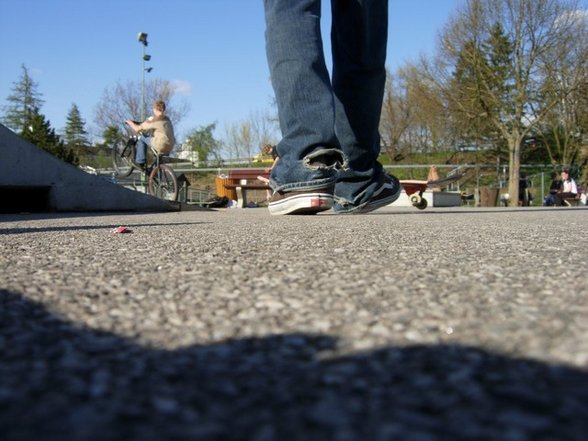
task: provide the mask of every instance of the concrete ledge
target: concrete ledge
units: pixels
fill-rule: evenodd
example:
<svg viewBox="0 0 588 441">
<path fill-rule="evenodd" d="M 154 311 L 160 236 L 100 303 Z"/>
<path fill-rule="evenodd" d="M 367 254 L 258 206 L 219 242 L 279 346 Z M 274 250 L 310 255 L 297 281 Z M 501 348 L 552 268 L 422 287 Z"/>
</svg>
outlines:
<svg viewBox="0 0 588 441">
<path fill-rule="evenodd" d="M 0 124 L 0 186 L 10 190 L 13 197 L 24 197 L 23 189 L 48 188 L 48 194 L 39 204 L 14 200 L 15 210 L 24 204 L 28 211 L 136 211 L 178 211 L 178 206 L 145 194 L 126 189 L 103 177 L 89 174 L 56 158 L 47 152 L 26 141 L 4 126 Z"/>
</svg>

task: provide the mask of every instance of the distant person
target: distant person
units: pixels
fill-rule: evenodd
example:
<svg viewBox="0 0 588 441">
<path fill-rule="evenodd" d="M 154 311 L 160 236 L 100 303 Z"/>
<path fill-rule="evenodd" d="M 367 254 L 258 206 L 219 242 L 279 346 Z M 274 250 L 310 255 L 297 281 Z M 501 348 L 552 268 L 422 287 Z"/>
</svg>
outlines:
<svg viewBox="0 0 588 441">
<path fill-rule="evenodd" d="M 578 193 L 576 182 L 570 176 L 568 169 L 563 169 L 561 173 L 562 183 L 562 191 L 555 195 L 555 206 L 561 206 L 565 205 L 565 199 L 571 198 L 575 198 Z"/>
<path fill-rule="evenodd" d="M 152 109 L 153 115 L 141 124 L 137 124 L 135 121 L 127 120 L 126 123 L 137 133 L 141 133 L 136 148 L 135 164 L 143 170 L 145 166 L 147 147 L 151 146 L 160 154 L 166 154 L 171 152 L 175 144 L 175 139 L 173 126 L 171 121 L 165 113 L 166 109 L 166 105 L 163 101 L 159 100 L 154 102 Z"/>
<path fill-rule="evenodd" d="M 529 206 L 532 199 L 529 189 L 530 185 L 530 182 L 526 174 L 521 172 L 519 180 L 519 201 L 522 206 Z"/>
<path fill-rule="evenodd" d="M 272 215 L 301 214 L 313 214 L 333 207 L 336 213 L 366 213 L 391 203 L 400 196 L 400 184 L 396 178 L 386 174 L 377 159 L 380 149 L 379 124 L 386 78 L 386 53 L 388 22 L 388 0 L 354 1 L 331 0 L 332 21 L 331 32 L 332 78 L 327 70 L 320 28 L 321 0 L 265 0 L 266 50 L 272 84 L 275 94 L 281 131 L 283 137 L 277 146 L 278 161 L 273 168 L 270 177 L 270 185 L 273 191 L 268 207 Z"/>
<path fill-rule="evenodd" d="M 552 172 L 550 176 L 551 178 L 551 182 L 549 191 L 549 195 L 545 199 L 543 203 L 544 206 L 554 206 L 556 203 L 555 195 L 560 192 L 562 187 L 562 181 L 560 175 L 556 172 Z"/>
<path fill-rule="evenodd" d="M 272 164 L 270 168 L 270 171 L 278 160 L 278 156 L 276 146 L 271 144 L 266 144 L 263 149 L 262 152 L 263 156 L 271 156 L 272 160 Z"/>
<path fill-rule="evenodd" d="M 435 165 L 431 165 L 431 166 L 428 173 L 427 180 L 428 182 L 435 181 L 439 180 L 439 176 L 438 173 L 437 168 Z M 431 187 L 431 190 L 435 192 L 440 191 L 442 190 L 440 186 L 436 185 L 436 186 Z"/>
<path fill-rule="evenodd" d="M 262 156 L 272 156 L 272 164 L 266 171 L 271 173 L 271 171 L 277 162 L 279 158 L 277 154 L 276 146 L 271 144 L 265 144 L 262 150 Z M 265 183 L 265 184 L 269 184 L 269 179 L 263 176 L 258 176 L 257 179 Z M 267 189 L 266 194 L 266 198 L 269 202 L 272 196 L 272 191 Z"/>
</svg>

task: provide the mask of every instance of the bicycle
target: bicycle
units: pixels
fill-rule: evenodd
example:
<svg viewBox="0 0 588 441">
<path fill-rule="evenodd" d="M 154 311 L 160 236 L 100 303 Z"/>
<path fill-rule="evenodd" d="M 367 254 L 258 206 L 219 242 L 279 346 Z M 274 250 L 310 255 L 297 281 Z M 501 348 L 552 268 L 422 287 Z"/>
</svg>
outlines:
<svg viewBox="0 0 588 441">
<path fill-rule="evenodd" d="M 145 164 L 144 171 L 148 181 L 147 190 L 150 195 L 157 197 L 161 199 L 175 201 L 178 196 L 178 183 L 177 178 L 172 168 L 168 165 L 164 163 L 167 154 L 161 154 L 151 146 L 152 155 L 146 155 L 153 157 L 152 161 Z M 113 165 L 117 176 L 124 177 L 130 176 L 134 169 L 140 169 L 134 162 L 135 158 L 136 146 L 139 139 L 139 135 L 131 132 L 129 127 L 126 126 L 128 135 L 119 137 L 112 146 Z"/>
</svg>

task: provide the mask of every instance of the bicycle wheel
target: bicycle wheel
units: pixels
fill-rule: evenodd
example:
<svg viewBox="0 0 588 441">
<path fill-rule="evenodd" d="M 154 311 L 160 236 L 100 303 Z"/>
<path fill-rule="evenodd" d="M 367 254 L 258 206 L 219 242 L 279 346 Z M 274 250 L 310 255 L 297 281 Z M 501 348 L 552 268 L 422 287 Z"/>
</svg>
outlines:
<svg viewBox="0 0 588 441">
<path fill-rule="evenodd" d="M 149 183 L 148 188 L 149 194 L 161 199 L 175 201 L 178 195 L 178 184 L 176 175 L 170 167 L 166 165 L 161 165 L 153 168 L 149 176 Z"/>
<path fill-rule="evenodd" d="M 133 162 L 135 155 L 135 140 L 120 138 L 112 145 L 112 151 L 113 165 L 117 176 L 126 177 L 130 175 L 134 169 Z"/>
</svg>

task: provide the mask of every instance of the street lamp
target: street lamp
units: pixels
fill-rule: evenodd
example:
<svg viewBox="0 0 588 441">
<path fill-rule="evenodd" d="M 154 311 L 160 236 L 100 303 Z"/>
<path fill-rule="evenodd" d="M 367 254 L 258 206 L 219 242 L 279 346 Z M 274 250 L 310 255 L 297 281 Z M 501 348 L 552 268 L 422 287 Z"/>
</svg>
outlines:
<svg viewBox="0 0 588 441">
<path fill-rule="evenodd" d="M 146 54 L 146 48 L 148 44 L 147 38 L 148 34 L 143 32 L 140 32 L 137 37 L 138 41 L 142 44 L 143 48 L 142 63 L 142 72 L 141 95 L 141 121 L 145 121 L 145 72 L 151 72 L 153 68 L 152 67 L 146 68 L 145 63 L 146 61 L 150 61 L 151 57 L 150 55 Z"/>
</svg>

